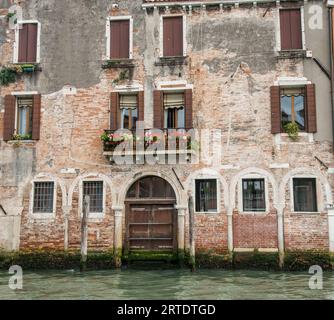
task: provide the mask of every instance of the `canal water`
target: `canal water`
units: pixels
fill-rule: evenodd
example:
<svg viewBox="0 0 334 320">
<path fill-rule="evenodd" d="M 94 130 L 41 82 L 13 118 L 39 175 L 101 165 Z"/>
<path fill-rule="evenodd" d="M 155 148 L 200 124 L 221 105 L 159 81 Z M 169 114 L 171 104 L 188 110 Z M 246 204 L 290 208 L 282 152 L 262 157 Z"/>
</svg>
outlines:
<svg viewBox="0 0 334 320">
<path fill-rule="evenodd" d="M 7 287 L 10 275 L 0 270 L 0 299 L 10 300 L 15 299 L 40 299 L 47 300 L 70 299 L 164 299 L 215 299 L 229 300 L 234 299 L 271 299 L 287 299 L 291 300 L 298 299 L 334 299 L 334 273 L 324 273 L 323 282 L 323 290 L 309 290 L 309 283 L 310 276 L 307 272 L 301 273 L 292 273 L 244 271 L 201 270 L 193 274 L 187 270 L 157 270 L 153 271 L 132 270 L 94 271 L 82 274 L 74 271 L 56 272 L 28 272 L 23 274 L 23 291 L 13 291 Z"/>
</svg>

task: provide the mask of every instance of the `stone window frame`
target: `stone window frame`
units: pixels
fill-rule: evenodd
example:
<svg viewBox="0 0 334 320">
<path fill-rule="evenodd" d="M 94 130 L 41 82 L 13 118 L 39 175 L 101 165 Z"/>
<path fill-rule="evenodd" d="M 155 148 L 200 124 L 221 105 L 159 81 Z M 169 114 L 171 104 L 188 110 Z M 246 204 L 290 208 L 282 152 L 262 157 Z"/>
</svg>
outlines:
<svg viewBox="0 0 334 320">
<path fill-rule="evenodd" d="M 305 11 L 304 6 L 300 6 L 301 14 L 301 20 L 302 40 L 302 49 L 300 49 L 282 50 L 281 45 L 281 36 L 280 17 L 280 11 L 286 9 L 290 9 L 287 7 L 280 6 L 277 11 L 276 24 L 276 50 L 278 53 L 286 51 L 288 52 L 305 51 L 307 50 L 306 41 L 305 21 Z M 294 7 L 289 8 L 291 9 Z"/>
<path fill-rule="evenodd" d="M 129 20 L 129 60 L 133 59 L 133 17 L 131 16 L 109 16 L 107 17 L 106 26 L 106 41 L 107 39 L 106 46 L 106 59 L 109 60 L 113 60 L 110 56 L 111 50 L 110 51 L 111 43 L 110 33 L 111 29 L 110 22 L 112 21 Z"/>
<path fill-rule="evenodd" d="M 296 88 L 310 84 L 312 84 L 311 80 L 310 82 L 306 77 L 278 77 L 276 81 L 274 83 L 275 86 L 278 86 L 282 88 L 291 88 L 296 87 Z M 287 143 L 281 141 L 288 137 L 287 133 L 282 132 L 274 135 L 275 143 L 276 145 L 285 144 Z M 301 137 L 302 137 L 306 138 L 308 143 L 313 143 L 314 141 L 314 133 L 304 132 L 300 132 L 297 134 Z M 290 140 L 290 143 L 297 144 L 305 144 L 305 142 L 291 142 Z"/>
<path fill-rule="evenodd" d="M 182 17 L 183 19 L 183 58 L 187 57 L 187 33 L 187 15 L 178 13 L 176 14 L 167 13 L 165 14 L 160 15 L 160 26 L 159 45 L 159 58 L 166 58 L 163 51 L 164 43 L 163 38 L 164 40 L 163 33 L 163 20 L 164 18 L 173 17 Z"/>
<path fill-rule="evenodd" d="M 19 21 L 18 21 L 15 27 L 15 39 L 14 44 L 13 63 L 16 64 L 24 64 L 18 62 L 19 50 L 19 32 L 20 28 L 19 26 L 23 24 L 37 24 L 37 44 L 36 61 L 35 63 L 39 64 L 41 59 L 41 39 L 40 41 L 41 35 L 41 23 L 37 20 L 21 20 Z"/>
<path fill-rule="evenodd" d="M 292 214 L 300 214 L 317 215 L 321 213 L 325 210 L 323 198 L 323 194 L 321 182 L 319 178 L 315 175 L 309 174 L 305 173 L 307 174 L 301 174 L 295 175 L 291 177 L 289 182 L 290 202 L 290 210 Z M 317 204 L 317 211 L 315 212 L 305 212 L 295 211 L 294 204 L 294 196 L 293 179 L 303 179 L 301 178 L 315 179 L 316 181 L 316 190 L 317 200 L 316 198 Z"/>
<path fill-rule="evenodd" d="M 56 179 L 53 179 L 49 177 L 44 177 L 46 178 L 38 178 L 31 181 L 30 201 L 29 202 L 29 215 L 32 219 L 37 220 L 53 220 L 56 218 L 57 202 L 57 192 L 58 184 Z M 34 212 L 33 208 L 34 204 L 35 188 L 35 183 L 39 183 L 37 182 L 47 182 L 54 183 L 53 204 L 53 211 L 49 213 L 42 213 Z"/>
<path fill-rule="evenodd" d="M 222 184 L 221 186 L 220 178 L 216 176 L 210 175 L 199 175 L 194 178 L 192 184 L 192 194 L 194 195 L 193 200 L 194 198 L 194 212 L 195 214 L 208 215 L 218 215 L 221 211 L 221 190 Z M 217 186 L 217 211 L 213 212 L 208 212 L 196 211 L 196 181 L 198 180 L 216 180 Z"/>
<path fill-rule="evenodd" d="M 267 215 L 270 213 L 270 209 L 269 188 L 269 182 L 267 177 L 260 174 L 253 173 L 255 174 L 248 174 L 243 176 L 239 178 L 237 190 L 238 190 L 238 210 L 240 214 L 251 215 Z M 244 211 L 243 196 L 243 180 L 247 180 L 248 179 L 263 179 L 264 181 L 264 185 L 265 191 L 264 189 L 265 197 L 265 211 Z"/>
<path fill-rule="evenodd" d="M 104 180 L 100 178 L 96 177 L 98 178 L 90 177 L 92 178 L 87 178 L 80 180 L 79 185 L 79 195 L 78 212 L 78 216 L 82 218 L 83 212 L 83 205 L 82 207 L 83 201 L 83 188 L 84 182 L 102 182 L 103 184 L 103 202 L 102 204 L 103 208 L 102 212 L 89 212 L 88 217 L 89 220 L 98 221 L 102 220 L 105 218 L 106 212 L 106 191 L 107 186 Z"/>
</svg>

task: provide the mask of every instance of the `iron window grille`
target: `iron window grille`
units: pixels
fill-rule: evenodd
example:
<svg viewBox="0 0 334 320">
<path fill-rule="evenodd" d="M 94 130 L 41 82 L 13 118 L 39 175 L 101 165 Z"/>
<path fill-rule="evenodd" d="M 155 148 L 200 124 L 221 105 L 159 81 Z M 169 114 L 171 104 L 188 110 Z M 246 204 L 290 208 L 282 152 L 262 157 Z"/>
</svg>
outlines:
<svg viewBox="0 0 334 320">
<path fill-rule="evenodd" d="M 36 213 L 53 213 L 54 203 L 54 189 L 55 187 L 54 182 L 35 182 L 34 185 L 34 193 L 33 212 Z"/>
<path fill-rule="evenodd" d="M 85 181 L 83 184 L 83 206 L 81 207 L 84 207 L 84 202 L 85 196 L 89 196 L 90 198 L 90 203 L 89 212 L 92 213 L 103 213 L 103 181 Z"/>
</svg>

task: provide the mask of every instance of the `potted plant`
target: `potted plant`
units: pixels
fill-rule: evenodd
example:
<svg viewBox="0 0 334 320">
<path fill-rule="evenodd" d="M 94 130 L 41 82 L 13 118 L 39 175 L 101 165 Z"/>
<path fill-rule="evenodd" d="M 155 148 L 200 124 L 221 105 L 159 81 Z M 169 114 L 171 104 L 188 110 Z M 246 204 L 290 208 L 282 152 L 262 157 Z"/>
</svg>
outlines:
<svg viewBox="0 0 334 320">
<path fill-rule="evenodd" d="M 298 139 L 299 127 L 297 123 L 293 122 L 288 122 L 290 123 L 285 124 L 283 128 L 284 128 L 284 130 L 288 135 L 291 140 L 296 141 Z"/>
</svg>

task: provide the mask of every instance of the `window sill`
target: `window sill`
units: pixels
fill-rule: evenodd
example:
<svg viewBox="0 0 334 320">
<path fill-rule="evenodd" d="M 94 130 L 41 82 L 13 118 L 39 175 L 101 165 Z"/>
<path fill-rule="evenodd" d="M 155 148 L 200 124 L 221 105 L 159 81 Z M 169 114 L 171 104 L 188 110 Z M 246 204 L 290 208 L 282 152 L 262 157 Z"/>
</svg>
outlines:
<svg viewBox="0 0 334 320">
<path fill-rule="evenodd" d="M 132 59 L 109 59 L 111 60 L 107 60 L 102 63 L 102 69 L 106 69 L 121 68 L 133 68 L 135 67 L 134 60 Z"/>
<path fill-rule="evenodd" d="M 301 132 L 298 134 L 298 138 L 295 141 L 290 138 L 289 139 L 289 135 L 285 133 L 279 133 L 274 135 L 275 139 L 275 143 L 276 145 L 285 144 L 297 144 L 295 145 L 302 144 L 309 144 L 314 142 L 314 135 L 313 133 Z"/>
<path fill-rule="evenodd" d="M 239 211 L 239 213 L 237 214 L 242 215 L 268 215 L 271 213 L 267 211 Z"/>
<path fill-rule="evenodd" d="M 31 219 L 34 220 L 42 221 L 46 221 L 51 222 L 49 221 L 54 221 L 56 217 L 55 213 L 31 213 L 30 216 Z"/>
<path fill-rule="evenodd" d="M 31 145 L 35 145 L 37 142 L 37 140 L 10 140 L 6 142 L 10 145 L 14 145 L 17 146 L 24 145 L 28 146 Z"/>
<path fill-rule="evenodd" d="M 186 56 L 172 56 L 170 57 L 160 57 L 158 61 L 156 63 L 155 61 L 155 66 L 169 66 L 184 65 L 188 65 L 188 57 Z"/>
<path fill-rule="evenodd" d="M 193 212 L 197 215 L 203 215 L 210 216 L 210 215 L 212 216 L 216 216 L 220 214 L 220 212 L 195 212 L 197 211 Z"/>
<path fill-rule="evenodd" d="M 13 66 L 18 68 L 19 70 L 16 71 L 17 74 L 23 74 L 38 72 L 42 71 L 42 69 L 39 63 L 30 63 L 26 62 L 28 63 L 14 63 Z"/>
<path fill-rule="evenodd" d="M 323 213 L 321 212 L 299 212 L 291 211 L 290 214 L 297 215 L 319 215 Z"/>
<path fill-rule="evenodd" d="M 305 58 L 307 57 L 306 52 L 306 50 L 302 49 L 293 49 L 291 50 L 284 50 L 278 51 L 278 59 L 288 59 L 301 58 Z"/>
</svg>

